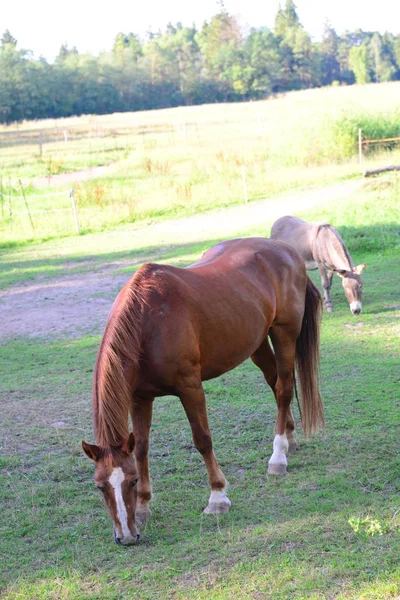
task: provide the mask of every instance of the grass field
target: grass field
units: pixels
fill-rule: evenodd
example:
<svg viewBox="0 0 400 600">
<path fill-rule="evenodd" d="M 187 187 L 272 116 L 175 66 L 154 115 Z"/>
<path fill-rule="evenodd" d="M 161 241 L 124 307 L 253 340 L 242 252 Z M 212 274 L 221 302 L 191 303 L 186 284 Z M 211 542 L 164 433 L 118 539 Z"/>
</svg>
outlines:
<svg viewBox="0 0 400 600">
<path fill-rule="evenodd" d="M 400 116 L 398 102 L 400 82 L 387 84 L 330 88 L 291 93 L 270 100 L 238 104 L 197 106 L 155 111 L 43 121 L 0 128 L 0 235 L 2 243 L 18 243 L 76 234 L 69 190 L 74 187 L 79 216 L 80 229 L 83 233 L 100 231 L 123 225 L 192 214 L 212 209 L 245 202 L 244 177 L 249 202 L 293 190 L 359 176 L 358 149 L 358 129 L 362 127 L 364 138 L 380 138 L 400 136 Z M 400 163 L 399 144 L 366 153 L 364 168 Z M 25 190 L 26 203 L 21 188 L 21 182 Z"/>
<path fill-rule="evenodd" d="M 0 587 L 3 600 L 64 599 L 186 599 L 201 600 L 254 599 L 398 599 L 400 595 L 400 476 L 399 451 L 400 217 L 399 198 L 400 177 L 389 173 L 338 201 L 296 213 L 310 220 L 328 220 L 339 227 L 356 263 L 366 262 L 363 314 L 352 317 L 337 277 L 332 295 L 336 313 L 324 315 L 322 333 L 321 387 L 326 413 L 326 431 L 305 442 L 299 428 L 300 450 L 290 459 L 287 477 L 277 479 L 266 474 L 276 412 L 272 396 L 257 369 L 249 362 L 205 386 L 216 455 L 230 483 L 231 512 L 219 518 L 202 515 L 208 496 L 205 467 L 191 443 L 190 428 L 176 397 L 159 398 L 155 404 L 150 463 L 154 492 L 153 515 L 138 546 L 127 549 L 112 543 L 111 524 L 92 481 L 93 468 L 80 449 L 80 439 L 93 440 L 90 394 L 93 365 L 101 337 L 101 326 L 93 319 L 93 304 L 81 302 L 84 287 L 78 288 L 74 300 L 86 325 L 84 332 L 75 327 L 33 335 L 34 330 L 0 340 L 0 413 L 0 493 L 2 517 L 0 523 Z M 93 272 L 99 284 L 108 285 L 101 298 L 109 308 L 119 283 L 143 261 L 154 258 L 183 266 L 216 241 L 214 233 L 204 228 L 192 235 L 184 230 L 174 239 L 150 245 L 150 228 L 139 229 L 133 248 L 128 227 L 114 233 L 65 238 L 40 244 L 4 247 L 0 260 L 4 305 L 10 302 L 18 318 L 23 319 L 23 298 L 36 288 L 44 290 L 40 312 L 46 320 L 46 288 L 67 289 Z M 260 223 L 245 229 L 239 221 L 229 235 L 268 235 L 267 217 L 260 214 Z M 100 292 L 93 289 L 89 298 L 94 303 Z"/>
</svg>

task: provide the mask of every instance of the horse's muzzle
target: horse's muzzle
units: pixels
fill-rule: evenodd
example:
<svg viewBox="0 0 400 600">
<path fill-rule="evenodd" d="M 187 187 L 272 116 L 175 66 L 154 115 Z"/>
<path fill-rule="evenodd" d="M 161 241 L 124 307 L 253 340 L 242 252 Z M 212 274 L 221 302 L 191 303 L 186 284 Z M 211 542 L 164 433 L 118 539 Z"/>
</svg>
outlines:
<svg viewBox="0 0 400 600">
<path fill-rule="evenodd" d="M 362 306 L 361 302 L 357 301 L 350 303 L 350 309 L 353 315 L 358 315 L 360 314 L 362 310 Z"/>
<path fill-rule="evenodd" d="M 130 536 L 126 537 L 119 537 L 115 532 L 114 534 L 114 540 L 116 544 L 125 546 L 132 545 L 136 544 L 140 540 L 141 536 L 139 532 L 135 535 Z"/>
</svg>

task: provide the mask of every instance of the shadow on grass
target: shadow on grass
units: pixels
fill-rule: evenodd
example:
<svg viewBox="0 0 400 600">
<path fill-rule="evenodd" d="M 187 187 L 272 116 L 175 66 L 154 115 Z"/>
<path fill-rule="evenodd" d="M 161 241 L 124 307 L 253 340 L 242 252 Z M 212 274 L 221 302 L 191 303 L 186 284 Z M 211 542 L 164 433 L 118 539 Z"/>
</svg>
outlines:
<svg viewBox="0 0 400 600">
<path fill-rule="evenodd" d="M 218 243 L 222 239 L 207 239 L 181 244 L 162 244 L 155 246 L 146 246 L 129 250 L 91 254 L 80 257 L 65 257 L 17 260 L 13 259 L 7 260 L 7 252 L 4 252 L 1 259 L 0 288 L 5 288 L 20 281 L 51 280 L 51 278 L 65 277 L 81 273 L 91 273 L 116 271 L 133 273 L 143 262 L 169 261 L 171 265 L 179 263 L 178 267 L 192 263 L 192 258 L 185 260 L 185 255 L 196 255 L 194 260 L 210 247 Z"/>
<path fill-rule="evenodd" d="M 106 270 L 119 270 L 133 272 L 141 262 L 156 261 L 160 260 L 181 266 L 187 266 L 193 259 L 184 260 L 185 254 L 199 256 L 207 249 L 225 238 L 200 238 L 196 241 L 192 241 L 187 243 L 163 244 L 148 246 L 115 252 L 99 252 L 78 256 L 72 252 L 67 256 L 52 258 L 34 258 L 21 260 L 15 257 L 15 249 L 3 249 L 1 259 L 0 288 L 5 288 L 17 282 L 28 280 L 55 278 L 78 273 L 95 272 Z M 379 251 L 381 253 L 400 247 L 400 223 L 386 223 L 365 227 L 354 227 L 340 226 L 340 232 L 356 263 L 366 260 L 366 254 Z M 11 254 L 10 260 L 6 257 Z M 24 248 L 23 253 L 28 252 Z"/>
</svg>

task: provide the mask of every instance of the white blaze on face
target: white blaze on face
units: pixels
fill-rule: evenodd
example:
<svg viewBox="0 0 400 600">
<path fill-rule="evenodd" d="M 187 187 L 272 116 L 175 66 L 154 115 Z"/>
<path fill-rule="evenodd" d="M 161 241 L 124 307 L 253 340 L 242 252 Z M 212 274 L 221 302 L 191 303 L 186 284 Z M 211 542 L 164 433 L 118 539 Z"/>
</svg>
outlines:
<svg viewBox="0 0 400 600">
<path fill-rule="evenodd" d="M 128 526 L 128 517 L 127 512 L 122 493 L 122 484 L 125 479 L 125 475 L 121 467 L 113 468 L 113 471 L 109 478 L 109 482 L 114 490 L 117 510 L 117 514 L 119 521 L 121 525 L 121 532 L 124 538 L 132 536 Z"/>
</svg>

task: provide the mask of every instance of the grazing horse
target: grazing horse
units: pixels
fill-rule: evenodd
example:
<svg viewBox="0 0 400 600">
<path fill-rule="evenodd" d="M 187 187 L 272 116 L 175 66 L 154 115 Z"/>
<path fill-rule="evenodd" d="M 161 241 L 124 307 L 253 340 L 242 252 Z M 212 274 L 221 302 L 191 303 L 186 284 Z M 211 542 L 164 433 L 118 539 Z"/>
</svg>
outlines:
<svg viewBox="0 0 400 600">
<path fill-rule="evenodd" d="M 357 315 L 361 313 L 362 307 L 362 289 L 363 285 L 360 275 L 366 267 L 365 263 L 355 267 L 349 252 L 339 233 L 331 224 L 312 224 L 292 216 L 284 216 L 273 224 L 270 239 L 280 240 L 289 244 L 297 250 L 305 262 L 307 270 L 319 269 L 324 295 L 324 306 L 327 312 L 333 312 L 333 307 L 330 295 L 332 280 L 334 272 L 341 277 L 344 291 L 349 303 L 352 314 Z"/>
<path fill-rule="evenodd" d="M 286 244 L 262 238 L 249 238 L 225 241 L 208 250 L 199 261 L 185 268 L 154 264 L 144 264 L 120 291 L 111 310 L 96 361 L 93 382 L 93 421 L 97 445 L 82 442 L 83 450 L 95 463 L 95 483 L 101 489 L 114 526 L 114 538 L 117 543 L 128 545 L 136 542 L 140 536 L 137 526 L 144 523 L 150 515 L 151 488 L 148 465 L 149 436 L 154 397 L 173 394 L 179 397 L 191 426 L 194 444 L 204 459 L 211 489 L 208 505 L 204 512 L 216 514 L 228 511 L 231 504 L 226 492 L 227 483 L 213 451 L 202 381 L 217 377 L 234 368 L 250 357 L 260 369 L 274 393 L 278 410 L 276 430 L 268 471 L 271 475 L 286 473 L 288 449 L 295 449 L 294 421 L 290 408 L 293 393 L 295 364 L 299 375 L 302 401 L 302 422 L 306 436 L 323 423 L 323 410 L 318 388 L 319 332 L 321 312 L 321 295 L 307 276 L 304 263 L 296 251 Z M 128 432 L 128 414 L 132 417 L 133 433 Z"/>
</svg>

